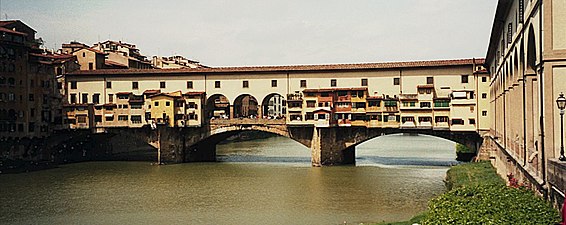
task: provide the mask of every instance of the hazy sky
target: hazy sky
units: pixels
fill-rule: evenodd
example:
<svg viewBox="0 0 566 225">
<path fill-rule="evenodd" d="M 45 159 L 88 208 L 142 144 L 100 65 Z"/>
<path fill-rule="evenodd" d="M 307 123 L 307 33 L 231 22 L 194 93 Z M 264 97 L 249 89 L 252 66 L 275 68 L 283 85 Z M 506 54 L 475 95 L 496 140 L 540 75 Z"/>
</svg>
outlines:
<svg viewBox="0 0 566 225">
<path fill-rule="evenodd" d="M 47 48 L 60 48 L 61 43 L 75 40 L 91 45 L 96 42 L 111 39 L 136 44 L 143 54 L 150 56 L 179 54 L 211 66 L 315 64 L 419 60 L 485 57 L 497 0 L 293 0 L 161 0 L 1 0 L 2 18 L 22 20 L 37 31 L 37 35 L 45 40 Z"/>
</svg>

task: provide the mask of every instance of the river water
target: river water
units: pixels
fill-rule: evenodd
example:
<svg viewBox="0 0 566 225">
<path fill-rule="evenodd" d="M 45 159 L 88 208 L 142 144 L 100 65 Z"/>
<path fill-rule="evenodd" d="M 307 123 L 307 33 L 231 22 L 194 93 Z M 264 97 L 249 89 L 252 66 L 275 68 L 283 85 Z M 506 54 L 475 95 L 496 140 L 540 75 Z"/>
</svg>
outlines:
<svg viewBox="0 0 566 225">
<path fill-rule="evenodd" d="M 291 140 L 281 137 L 218 145 L 219 163 L 197 163 L 160 166 L 152 166 L 147 162 L 92 162 L 64 165 L 59 168 L 29 173 L 0 175 L 0 224 L 337 224 L 405 220 L 425 209 L 428 200 L 446 190 L 443 181 L 449 165 L 456 164 L 454 143 L 431 137 L 394 135 L 374 139 L 356 147 L 357 165 L 316 168 L 310 166 L 310 150 Z"/>
</svg>

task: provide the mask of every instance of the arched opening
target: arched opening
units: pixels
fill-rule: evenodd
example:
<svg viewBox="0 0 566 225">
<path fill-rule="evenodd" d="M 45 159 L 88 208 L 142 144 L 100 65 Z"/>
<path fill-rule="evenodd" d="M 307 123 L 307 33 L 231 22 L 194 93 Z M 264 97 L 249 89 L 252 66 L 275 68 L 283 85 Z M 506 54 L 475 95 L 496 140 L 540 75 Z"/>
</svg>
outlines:
<svg viewBox="0 0 566 225">
<path fill-rule="evenodd" d="M 386 166 L 435 166 L 446 167 L 460 163 L 457 159 L 460 155 L 462 161 L 470 160 L 475 153 L 467 155 L 461 154 L 457 154 L 458 150 L 456 145 L 466 146 L 465 144 L 456 142 L 443 137 L 435 136 L 427 134 L 407 133 L 395 133 L 369 139 L 357 145 L 355 151 L 357 165 L 365 166 L 369 165 Z M 461 152 L 468 151 L 474 151 L 471 149 L 459 148 Z M 464 157 L 471 157 L 465 159 Z"/>
<path fill-rule="evenodd" d="M 529 28 L 528 40 L 527 45 L 527 65 L 526 63 L 527 69 L 526 67 L 528 73 L 532 74 L 536 73 L 536 63 L 537 59 L 536 52 L 536 45 L 534 33 L 534 28 L 533 30 L 532 24 Z"/>
<path fill-rule="evenodd" d="M 252 96 L 248 94 L 244 94 L 239 96 L 238 96 L 234 102 L 234 118 L 257 118 L 259 114 L 258 113 L 259 109 L 258 106 L 258 102 L 255 97 Z"/>
<path fill-rule="evenodd" d="M 227 131 L 214 134 L 196 143 L 189 147 L 189 154 L 185 156 L 185 162 L 202 161 L 203 156 L 208 161 L 229 162 L 276 163 L 311 164 L 311 152 L 309 148 L 295 140 L 277 133 L 258 130 L 237 129 L 223 128 Z"/>
<path fill-rule="evenodd" d="M 286 101 L 282 95 L 275 93 L 269 95 L 264 98 L 261 105 L 262 107 L 262 113 L 264 118 L 271 119 L 277 119 L 284 118 L 286 114 Z"/>
<path fill-rule="evenodd" d="M 206 103 L 206 110 L 205 114 L 207 119 L 226 119 L 230 118 L 230 102 L 227 97 L 221 94 L 215 94 L 208 98 L 207 102 Z"/>
</svg>

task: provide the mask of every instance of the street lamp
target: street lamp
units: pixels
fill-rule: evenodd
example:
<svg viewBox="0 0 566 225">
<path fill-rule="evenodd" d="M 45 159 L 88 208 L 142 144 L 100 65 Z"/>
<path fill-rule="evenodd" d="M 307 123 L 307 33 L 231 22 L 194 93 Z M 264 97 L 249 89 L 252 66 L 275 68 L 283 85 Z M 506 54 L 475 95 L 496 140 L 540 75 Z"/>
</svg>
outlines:
<svg viewBox="0 0 566 225">
<path fill-rule="evenodd" d="M 564 155 L 564 122 L 563 117 L 565 112 L 566 104 L 566 98 L 565 98 L 563 93 L 560 93 L 558 98 L 556 100 L 557 105 L 560 110 L 561 124 L 561 140 L 560 155 L 559 160 L 562 161 L 566 161 L 566 157 Z"/>
</svg>

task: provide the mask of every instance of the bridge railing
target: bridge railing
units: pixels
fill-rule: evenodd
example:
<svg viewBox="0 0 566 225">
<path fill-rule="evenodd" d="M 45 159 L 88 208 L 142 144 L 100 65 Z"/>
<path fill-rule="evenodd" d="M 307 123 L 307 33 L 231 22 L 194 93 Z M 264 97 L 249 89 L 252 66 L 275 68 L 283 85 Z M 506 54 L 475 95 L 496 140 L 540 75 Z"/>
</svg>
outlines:
<svg viewBox="0 0 566 225">
<path fill-rule="evenodd" d="M 285 125 L 287 120 L 283 119 L 268 119 L 258 118 L 254 119 L 248 118 L 243 118 L 241 119 L 215 119 L 209 120 L 209 124 L 212 125 Z"/>
</svg>

